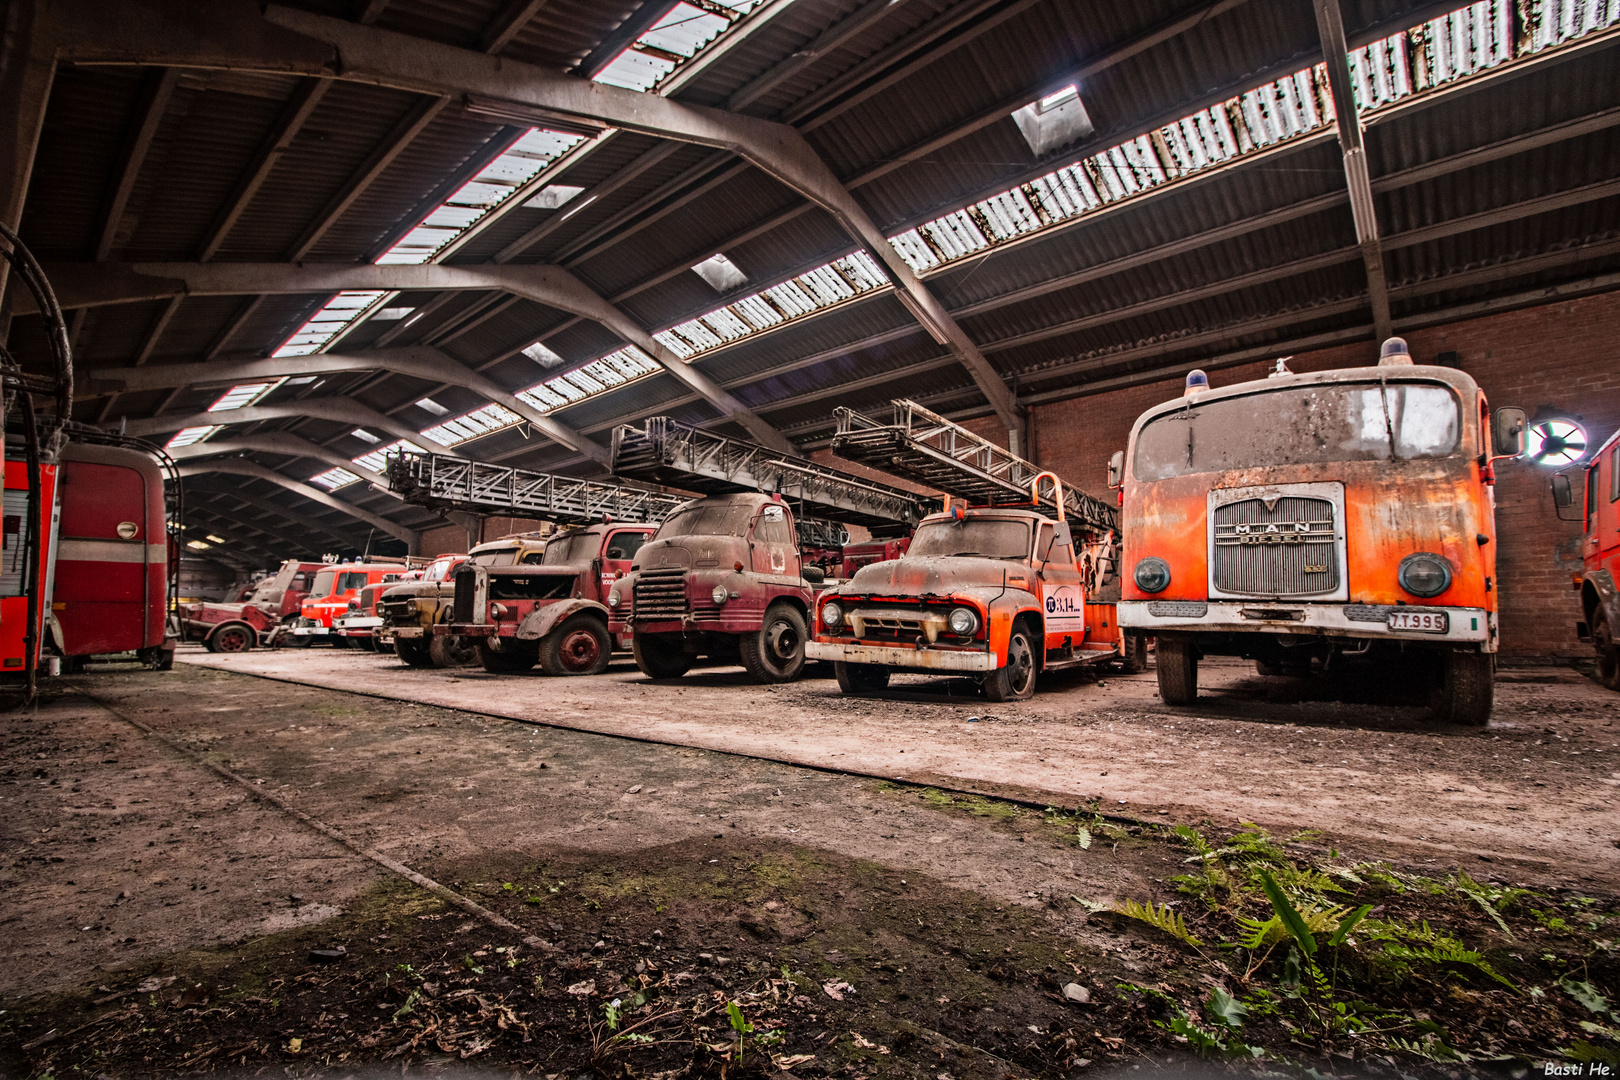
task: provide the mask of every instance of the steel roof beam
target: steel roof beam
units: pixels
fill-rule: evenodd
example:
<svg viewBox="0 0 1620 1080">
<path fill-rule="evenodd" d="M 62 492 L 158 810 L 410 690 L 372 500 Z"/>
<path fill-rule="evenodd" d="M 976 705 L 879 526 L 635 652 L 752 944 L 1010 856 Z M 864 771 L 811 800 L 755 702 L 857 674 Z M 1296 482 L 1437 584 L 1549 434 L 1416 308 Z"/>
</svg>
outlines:
<svg viewBox="0 0 1620 1080">
<path fill-rule="evenodd" d="M 286 404 L 249 406 L 242 409 L 167 415 L 127 420 L 125 429 L 128 434 L 144 437 L 191 427 L 253 423 L 278 420 L 311 418 L 358 426 L 374 427 L 416 444 L 433 443 L 425 448 L 460 456 L 454 449 L 446 448 L 395 419 L 349 398 L 329 397 L 312 399 Z"/>
<path fill-rule="evenodd" d="M 167 452 L 177 461 L 187 461 L 223 455 L 256 452 L 270 453 L 292 458 L 309 458 L 348 471 L 391 495 L 385 475 L 358 463 L 326 447 L 321 446 L 290 432 L 269 431 L 255 434 L 233 435 L 171 449 Z"/>
<path fill-rule="evenodd" d="M 220 513 L 208 505 L 187 507 L 188 520 L 185 539 L 199 540 L 210 545 L 209 551 L 195 551 L 182 542 L 184 557 L 220 561 L 244 569 L 266 559 L 286 557 L 278 554 L 289 540 Z M 223 534 L 230 548 L 207 539 L 207 534 Z M 297 542 L 300 550 L 308 543 L 307 538 Z"/>
<path fill-rule="evenodd" d="M 15 0 L 0 11 L 0 220 L 15 230 L 20 224 L 57 64 L 55 34 L 48 24 L 51 15 L 47 0 Z M 10 263 L 0 259 L 0 300 L 5 299 Z M 7 337 L 9 322 L 4 306 L 0 304 L 0 342 Z"/>
<path fill-rule="evenodd" d="M 257 463 L 243 459 L 242 458 L 181 463 L 177 468 L 181 478 L 212 473 L 221 473 L 261 479 L 278 485 L 308 500 L 337 510 L 405 542 L 413 555 L 420 543 L 420 534 L 391 520 L 334 497 L 307 484 L 293 479 Z"/>
</svg>

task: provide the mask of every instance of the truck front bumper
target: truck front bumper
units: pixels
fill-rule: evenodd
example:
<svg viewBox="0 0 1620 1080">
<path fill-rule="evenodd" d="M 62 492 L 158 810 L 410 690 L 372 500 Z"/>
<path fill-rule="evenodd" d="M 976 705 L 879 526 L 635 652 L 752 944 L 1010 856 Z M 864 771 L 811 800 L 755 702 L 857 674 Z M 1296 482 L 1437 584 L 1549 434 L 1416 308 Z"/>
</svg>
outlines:
<svg viewBox="0 0 1620 1080">
<path fill-rule="evenodd" d="M 318 625 L 308 627 L 295 625 L 289 630 L 294 637 L 322 637 L 332 635 L 333 631 L 329 627 Z"/>
<path fill-rule="evenodd" d="M 806 655 L 809 659 L 874 665 L 923 671 L 949 671 L 987 673 L 995 670 L 998 666 L 996 657 L 988 651 L 968 650 L 948 650 L 926 647 L 913 648 L 865 644 L 852 641 L 838 641 L 816 639 L 806 642 Z"/>
<path fill-rule="evenodd" d="M 1157 601 L 1121 601 L 1116 608 L 1119 628 L 1151 634 L 1170 632 L 1207 633 L 1255 633 L 1435 643 L 1469 643 L 1495 650 L 1496 614 L 1479 608 L 1316 603 L 1161 600 Z M 1389 625 L 1390 612 L 1443 612 L 1448 616 L 1445 632 L 1394 630 Z"/>
<path fill-rule="evenodd" d="M 359 616 L 334 621 L 334 631 L 342 636 L 351 637 L 365 637 L 372 636 L 382 624 L 382 618 Z"/>
<path fill-rule="evenodd" d="M 498 624 L 436 624 L 432 631 L 434 636 L 454 636 L 478 638 L 502 636 Z"/>
</svg>

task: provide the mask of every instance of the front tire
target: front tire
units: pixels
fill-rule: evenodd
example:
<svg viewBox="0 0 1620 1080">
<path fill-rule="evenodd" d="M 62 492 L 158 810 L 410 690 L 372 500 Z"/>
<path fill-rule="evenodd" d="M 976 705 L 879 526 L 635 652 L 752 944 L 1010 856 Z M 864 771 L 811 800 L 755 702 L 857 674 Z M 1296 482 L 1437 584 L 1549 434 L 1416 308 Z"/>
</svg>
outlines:
<svg viewBox="0 0 1620 1080">
<path fill-rule="evenodd" d="M 632 639 L 632 653 L 638 669 L 651 679 L 675 679 L 685 674 L 691 668 L 692 658 L 684 652 L 679 638 L 668 635 L 646 634 L 635 632 Z"/>
<path fill-rule="evenodd" d="M 215 630 L 204 644 L 210 652 L 234 653 L 247 651 L 253 647 L 256 634 L 249 627 L 238 624 L 228 624 Z"/>
<path fill-rule="evenodd" d="M 1494 658 L 1487 653 L 1457 651 L 1445 653 L 1442 662 L 1441 678 L 1433 711 L 1434 717 L 1439 722 L 1466 726 L 1483 727 L 1487 725 L 1494 701 Z"/>
<path fill-rule="evenodd" d="M 742 664 L 756 680 L 762 683 L 781 683 L 791 681 L 799 676 L 805 663 L 805 643 L 807 634 L 804 616 L 790 604 L 779 601 L 767 607 L 762 627 L 756 632 L 743 635 L 739 638 L 739 648 Z"/>
<path fill-rule="evenodd" d="M 447 668 L 468 666 L 477 661 L 476 644 L 462 637 L 453 635 L 434 635 L 430 640 L 427 651 L 432 666 L 438 668 Z"/>
<path fill-rule="evenodd" d="M 845 694 L 856 694 L 876 692 L 885 689 L 890 682 L 891 670 L 884 665 L 851 663 L 843 661 L 834 661 L 835 676 L 841 692 Z"/>
<path fill-rule="evenodd" d="M 995 702 L 1007 702 L 1027 699 L 1033 696 L 1037 680 L 1037 668 L 1035 647 L 1031 633 L 1026 624 L 1019 622 L 1014 624 L 1008 645 L 1007 663 L 988 675 L 983 683 L 986 699 Z"/>
<path fill-rule="evenodd" d="M 1156 666 L 1159 690 L 1162 701 L 1168 705 L 1192 705 L 1197 699 L 1197 651 L 1192 639 L 1159 637 L 1156 651 Z"/>
<path fill-rule="evenodd" d="M 1599 681 L 1608 689 L 1620 691 L 1620 644 L 1616 641 L 1614 629 L 1605 610 L 1600 606 L 1594 613 L 1592 621 L 1592 636 L 1596 650 Z"/>
<path fill-rule="evenodd" d="M 599 619 L 586 614 L 577 614 L 566 619 L 540 642 L 538 658 L 542 669 L 547 675 L 566 676 L 598 675 L 605 671 L 611 659 L 612 643 L 606 628 Z"/>
<path fill-rule="evenodd" d="M 1119 669 L 1125 674 L 1139 674 L 1147 670 L 1147 638 L 1142 635 L 1127 635 L 1122 642 L 1122 656 Z"/>
<path fill-rule="evenodd" d="M 410 638 L 400 638 L 395 641 L 395 651 L 399 658 L 412 668 L 430 668 L 434 666 L 433 662 L 428 653 L 427 645 L 422 639 Z"/>
<path fill-rule="evenodd" d="M 527 671 L 534 666 L 538 658 L 537 643 L 510 639 L 503 642 L 499 650 L 492 646 L 490 639 L 480 639 L 476 646 L 479 660 L 486 672 L 503 674 Z"/>
</svg>

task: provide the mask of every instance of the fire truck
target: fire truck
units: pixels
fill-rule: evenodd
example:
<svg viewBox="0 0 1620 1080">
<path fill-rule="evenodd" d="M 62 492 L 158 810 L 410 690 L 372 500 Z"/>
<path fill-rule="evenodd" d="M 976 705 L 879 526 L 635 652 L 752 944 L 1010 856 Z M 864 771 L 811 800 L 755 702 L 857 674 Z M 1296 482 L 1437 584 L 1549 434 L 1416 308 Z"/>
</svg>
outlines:
<svg viewBox="0 0 1620 1080">
<path fill-rule="evenodd" d="M 1349 661 L 1419 665 L 1432 676 L 1436 717 L 1447 722 L 1482 726 L 1491 714 L 1498 609 L 1493 461 L 1520 453 L 1525 419 L 1522 409 L 1490 410 L 1478 384 L 1461 370 L 1413 364 L 1403 340 L 1385 341 L 1378 366 L 1295 374 L 1280 360 L 1270 377 L 1212 390 L 1202 371 L 1189 374 L 1183 398 L 1150 408 L 1135 422 L 1127 450 L 1115 455 L 1109 484 L 1123 487 L 1123 593 L 1118 620 L 1128 634 L 1156 636 L 1158 688 L 1166 705 L 1187 705 L 1196 700 L 1199 658 L 1232 654 L 1255 660 L 1262 675 L 1303 672 Z"/>
<path fill-rule="evenodd" d="M 1583 572 L 1573 583 L 1579 593 L 1582 618 L 1576 626 L 1579 639 L 1595 647 L 1599 679 L 1608 689 L 1620 691 L 1620 591 L 1616 591 L 1620 573 L 1620 431 L 1615 432 L 1590 457 L 1584 469 L 1584 509 L 1576 519 L 1582 521 L 1584 534 L 1582 546 Z M 1568 474 L 1555 474 L 1552 479 L 1553 494 L 1560 515 L 1573 505 L 1573 491 Z"/>
<path fill-rule="evenodd" d="M 276 573 L 259 581 L 243 601 L 232 603 L 196 602 L 178 605 L 180 635 L 184 640 L 201 641 L 210 652 L 235 652 L 271 644 L 271 636 L 298 616 L 315 576 L 327 563 L 291 559 L 284 561 Z"/>
<path fill-rule="evenodd" d="M 803 668 L 815 593 L 825 586 L 824 571 L 802 559 L 803 548 L 827 548 L 833 531 L 847 541 L 847 524 L 869 528 L 877 539 L 906 535 L 928 513 L 921 496 L 754 444 L 681 424 L 667 417 L 653 417 L 641 428 L 621 426 L 613 434 L 613 472 L 708 495 L 677 508 L 640 550 L 629 573 L 609 591 L 610 633 L 630 633 L 637 666 L 652 679 L 684 675 L 698 655 L 741 664 L 762 684 L 797 679 Z"/>
<path fill-rule="evenodd" d="M 348 603 L 366 586 L 397 580 L 410 569 L 407 564 L 362 562 L 325 566 L 316 573 L 299 615 L 277 638 L 277 644 L 304 648 L 319 640 L 327 640 L 339 648 L 349 644 L 346 638 L 336 634 L 332 628 L 333 620 L 348 609 Z"/>
<path fill-rule="evenodd" d="M 911 401 L 895 400 L 893 422 L 883 423 L 840 408 L 833 452 L 973 501 L 923 519 L 901 558 L 869 565 L 819 598 L 809 656 L 833 662 L 840 687 L 846 694 L 883 689 L 895 671 L 964 673 L 978 680 L 990 701 L 1013 701 L 1032 696 L 1040 672 L 1117 661 L 1133 672 L 1146 669 L 1141 640 L 1125 653 L 1115 617 L 1117 522 L 1115 508 L 1062 484 L 1057 477 Z"/>
</svg>

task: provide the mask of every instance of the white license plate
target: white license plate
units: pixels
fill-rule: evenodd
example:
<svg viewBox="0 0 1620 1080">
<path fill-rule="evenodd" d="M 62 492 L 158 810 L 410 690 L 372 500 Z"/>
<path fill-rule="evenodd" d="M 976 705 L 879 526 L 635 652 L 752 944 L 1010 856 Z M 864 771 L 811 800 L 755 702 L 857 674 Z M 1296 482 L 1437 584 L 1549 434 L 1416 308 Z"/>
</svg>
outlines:
<svg viewBox="0 0 1620 1080">
<path fill-rule="evenodd" d="M 1433 633 L 1446 633 L 1449 628 L 1449 615 L 1444 612 L 1422 612 L 1392 611 L 1388 617 L 1388 625 L 1391 630 Z"/>
</svg>

